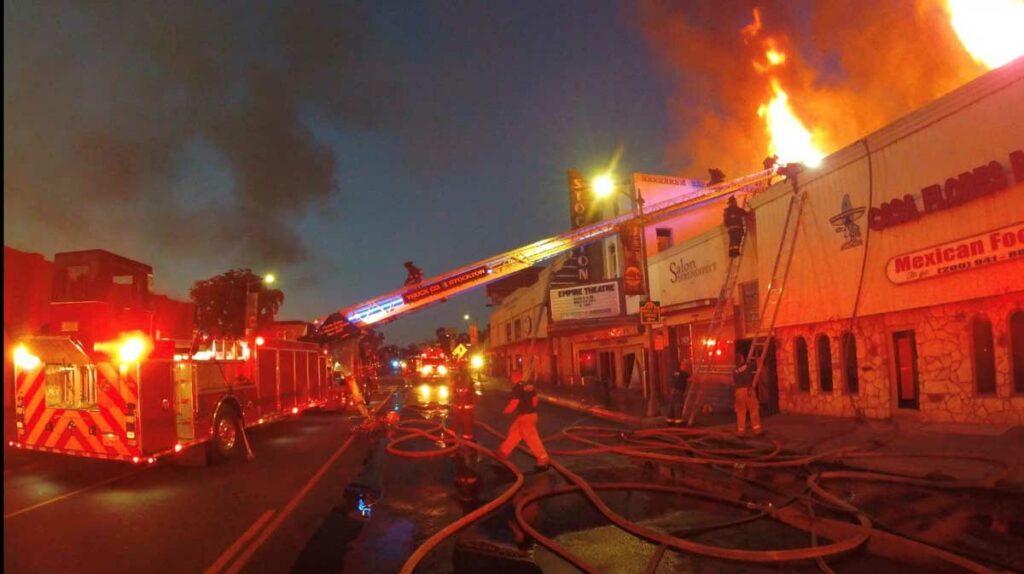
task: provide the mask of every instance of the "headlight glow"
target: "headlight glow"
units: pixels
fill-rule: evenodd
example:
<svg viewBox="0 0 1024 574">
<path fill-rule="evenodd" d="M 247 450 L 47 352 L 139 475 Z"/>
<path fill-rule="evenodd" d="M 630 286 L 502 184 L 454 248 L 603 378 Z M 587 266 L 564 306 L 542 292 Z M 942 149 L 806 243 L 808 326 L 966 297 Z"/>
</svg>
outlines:
<svg viewBox="0 0 1024 574">
<path fill-rule="evenodd" d="M 40 359 L 29 352 L 27 348 L 23 345 L 19 345 L 15 348 L 14 355 L 14 363 L 19 369 L 26 370 L 31 370 L 37 367 L 40 363 Z"/>
<path fill-rule="evenodd" d="M 483 367 L 484 363 L 484 357 L 481 355 L 474 355 L 471 359 L 470 364 L 473 369 L 479 369 Z"/>
<path fill-rule="evenodd" d="M 145 340 L 139 336 L 131 336 L 124 340 L 118 348 L 118 357 L 122 363 L 133 363 L 138 361 L 146 351 L 147 345 Z"/>
<path fill-rule="evenodd" d="M 445 365 L 441 365 L 437 367 L 437 370 L 438 374 L 442 375 L 446 375 L 448 373 L 448 369 Z"/>
<path fill-rule="evenodd" d="M 428 384 L 424 384 L 419 387 L 418 391 L 422 400 L 429 401 L 431 393 L 431 388 Z"/>
<path fill-rule="evenodd" d="M 445 400 L 448 398 L 449 394 L 449 388 L 446 386 L 440 386 L 438 390 L 439 397 L 441 400 Z"/>
</svg>

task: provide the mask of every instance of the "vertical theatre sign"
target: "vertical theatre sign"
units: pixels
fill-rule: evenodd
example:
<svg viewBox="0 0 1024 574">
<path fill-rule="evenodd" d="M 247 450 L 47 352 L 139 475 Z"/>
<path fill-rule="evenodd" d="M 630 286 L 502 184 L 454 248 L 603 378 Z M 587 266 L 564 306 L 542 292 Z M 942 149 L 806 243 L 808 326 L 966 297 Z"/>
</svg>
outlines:
<svg viewBox="0 0 1024 574">
<path fill-rule="evenodd" d="M 552 282 L 552 286 L 576 285 L 598 279 L 601 274 L 601 244 L 576 247 L 570 251 L 568 258 L 561 268 L 556 272 Z M 572 230 L 594 222 L 595 215 L 592 202 L 593 198 L 589 184 L 577 170 L 569 170 L 568 175 L 569 202 Z"/>
<path fill-rule="evenodd" d="M 644 279 L 642 244 L 643 228 L 639 220 L 632 220 L 620 225 L 619 234 L 623 256 L 623 292 L 627 295 L 644 295 L 643 283 Z"/>
</svg>

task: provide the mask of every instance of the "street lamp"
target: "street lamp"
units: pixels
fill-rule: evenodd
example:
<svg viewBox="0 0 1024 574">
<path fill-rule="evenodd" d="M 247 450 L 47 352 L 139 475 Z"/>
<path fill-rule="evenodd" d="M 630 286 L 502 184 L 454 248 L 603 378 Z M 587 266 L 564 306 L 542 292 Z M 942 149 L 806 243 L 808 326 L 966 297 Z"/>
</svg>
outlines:
<svg viewBox="0 0 1024 574">
<path fill-rule="evenodd" d="M 258 292 L 254 293 L 251 292 L 251 286 L 262 283 L 266 285 L 271 285 L 276 281 L 276 277 L 272 274 L 268 274 L 246 282 L 246 301 L 245 324 L 245 335 L 247 340 L 252 337 L 255 326 L 255 320 L 250 326 L 250 318 L 254 316 L 254 310 L 258 310 Z"/>
<path fill-rule="evenodd" d="M 469 314 L 465 314 L 463 317 L 464 320 L 468 322 L 470 319 L 471 318 Z"/>
<path fill-rule="evenodd" d="M 645 301 L 651 301 L 649 278 L 649 271 L 646 236 L 646 222 L 644 210 L 644 199 L 636 185 L 632 186 L 632 195 L 617 185 L 609 174 L 603 174 L 593 180 L 591 186 L 594 194 L 599 198 L 606 198 L 618 193 L 631 201 L 640 224 L 641 229 L 642 275 L 643 296 Z M 660 382 L 660 372 L 656 355 L 653 328 L 647 328 L 649 355 L 647 363 L 649 389 L 647 409 L 647 416 L 655 416 L 661 403 Z M 642 320 L 639 312 L 637 320 Z"/>
</svg>

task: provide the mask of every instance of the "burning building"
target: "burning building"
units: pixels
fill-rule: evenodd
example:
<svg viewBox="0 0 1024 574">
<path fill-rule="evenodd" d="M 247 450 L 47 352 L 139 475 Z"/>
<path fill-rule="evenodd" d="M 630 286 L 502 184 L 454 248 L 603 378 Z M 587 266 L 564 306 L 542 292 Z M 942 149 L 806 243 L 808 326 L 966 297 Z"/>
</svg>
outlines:
<svg viewBox="0 0 1024 574">
<path fill-rule="evenodd" d="M 782 182 L 750 201 L 757 220 L 758 274 L 762 282 L 770 276 L 790 197 L 796 191 L 807 194 L 775 331 L 781 408 L 785 411 L 880 418 L 912 413 L 926 421 L 1024 424 L 1024 59 L 1018 59 L 969 83 L 825 158 L 820 168 L 803 172 L 794 182 Z"/>
</svg>

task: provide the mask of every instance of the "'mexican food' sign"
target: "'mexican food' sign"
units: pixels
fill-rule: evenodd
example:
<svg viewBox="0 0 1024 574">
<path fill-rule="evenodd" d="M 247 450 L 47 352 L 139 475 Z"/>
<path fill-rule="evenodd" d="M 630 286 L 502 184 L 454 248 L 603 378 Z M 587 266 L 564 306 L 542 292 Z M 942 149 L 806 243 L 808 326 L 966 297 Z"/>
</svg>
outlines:
<svg viewBox="0 0 1024 574">
<path fill-rule="evenodd" d="M 949 274 L 972 269 L 1017 258 L 1024 257 L 1024 221 L 995 230 L 921 250 L 899 255 L 890 259 L 886 270 L 887 276 L 892 283 L 900 284 Z"/>
</svg>

